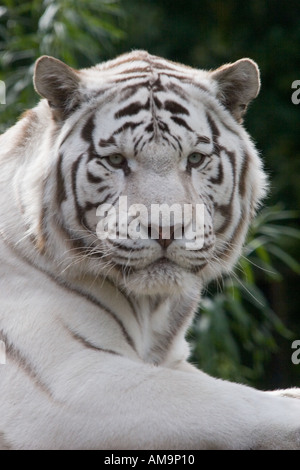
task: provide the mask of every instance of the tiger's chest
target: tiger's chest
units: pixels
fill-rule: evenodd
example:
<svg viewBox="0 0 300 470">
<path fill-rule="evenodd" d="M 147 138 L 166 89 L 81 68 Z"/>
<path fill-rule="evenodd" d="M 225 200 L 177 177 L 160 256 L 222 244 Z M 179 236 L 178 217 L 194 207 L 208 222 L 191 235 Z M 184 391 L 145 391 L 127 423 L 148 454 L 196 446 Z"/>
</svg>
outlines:
<svg viewBox="0 0 300 470">
<path fill-rule="evenodd" d="M 108 281 L 100 280 L 96 282 L 88 277 L 80 282 L 67 282 L 52 275 L 45 269 L 41 270 L 31 265 L 12 247 L 0 241 L 0 255 L 10 255 L 0 266 L 1 289 L 0 296 L 1 321 L 0 331 L 7 348 L 8 357 L 15 355 L 3 331 L 10 331 L 10 341 L 18 345 L 18 356 L 26 358 L 21 362 L 31 364 L 29 368 L 41 370 L 43 376 L 47 370 L 47 375 L 55 374 L 58 366 L 71 357 L 76 364 L 76 356 L 83 349 L 106 352 L 151 364 L 170 364 L 186 357 L 188 352 L 182 334 L 178 340 L 178 329 L 185 327 L 182 308 L 192 308 L 177 299 L 171 301 L 169 297 L 157 296 L 152 298 L 145 296 L 136 301 L 117 289 Z"/>
</svg>

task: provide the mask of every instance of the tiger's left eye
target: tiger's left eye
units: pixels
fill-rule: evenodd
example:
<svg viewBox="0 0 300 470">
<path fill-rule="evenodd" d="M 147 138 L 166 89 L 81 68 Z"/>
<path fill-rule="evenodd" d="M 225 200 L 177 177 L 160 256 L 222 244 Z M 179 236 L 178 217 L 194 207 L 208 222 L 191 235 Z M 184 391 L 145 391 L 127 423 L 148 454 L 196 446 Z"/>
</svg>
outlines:
<svg viewBox="0 0 300 470">
<path fill-rule="evenodd" d="M 190 154 L 187 159 L 188 165 L 190 167 L 196 168 L 200 166 L 203 161 L 204 161 L 205 157 L 203 154 L 197 152 L 193 152 L 195 153 Z"/>
<path fill-rule="evenodd" d="M 121 168 L 123 167 L 126 161 L 125 157 L 123 155 L 119 154 L 113 154 L 109 156 L 108 155 L 107 159 L 110 164 L 114 167 Z"/>
</svg>

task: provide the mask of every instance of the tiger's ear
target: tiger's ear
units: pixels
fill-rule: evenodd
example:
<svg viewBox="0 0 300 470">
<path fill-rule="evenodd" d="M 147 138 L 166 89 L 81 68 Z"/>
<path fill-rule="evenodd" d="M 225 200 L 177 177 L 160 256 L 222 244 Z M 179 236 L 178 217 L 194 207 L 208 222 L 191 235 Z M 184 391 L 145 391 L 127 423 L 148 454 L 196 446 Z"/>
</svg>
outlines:
<svg viewBox="0 0 300 470">
<path fill-rule="evenodd" d="M 79 85 L 80 81 L 78 72 L 74 69 L 65 64 L 59 60 L 49 56 L 42 56 L 37 61 L 35 65 L 34 78 L 34 85 L 35 89 L 40 96 L 47 99 L 50 107 L 52 108 L 53 114 L 56 120 L 62 120 L 68 117 L 71 113 L 78 105 L 80 101 Z"/>
<path fill-rule="evenodd" d="M 245 114 L 248 104 L 252 100 L 258 95 L 260 88 L 260 76 L 259 69 L 256 63 L 250 59 L 245 58 L 237 61 L 231 64 L 226 64 L 215 70 L 210 73 L 211 77 L 218 82 L 218 92 L 217 96 L 222 103 L 233 115 L 238 122 L 242 122 L 243 115 Z"/>
</svg>

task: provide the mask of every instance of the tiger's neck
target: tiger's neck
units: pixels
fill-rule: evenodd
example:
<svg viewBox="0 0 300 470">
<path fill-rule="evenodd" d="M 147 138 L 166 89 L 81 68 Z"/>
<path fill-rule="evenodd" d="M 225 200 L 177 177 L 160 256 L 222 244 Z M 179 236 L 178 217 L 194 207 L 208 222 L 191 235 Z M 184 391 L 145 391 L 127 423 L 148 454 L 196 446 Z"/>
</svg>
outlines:
<svg viewBox="0 0 300 470">
<path fill-rule="evenodd" d="M 186 360 L 189 354 L 189 349 L 185 338 L 186 332 L 191 323 L 200 300 L 201 287 L 193 285 L 176 295 L 166 294 L 140 295 L 129 294 L 109 280 L 100 278 L 96 280 L 88 275 L 78 280 L 68 281 L 68 287 L 84 296 L 90 301 L 96 303 L 114 316 L 116 321 L 121 325 L 126 334 L 127 340 L 138 359 L 156 365 L 164 365 L 174 367 L 180 362 Z M 81 312 L 82 325 L 85 321 L 85 312 Z"/>
<path fill-rule="evenodd" d="M 186 332 L 192 321 L 194 313 L 200 300 L 200 287 L 195 285 L 177 294 L 138 295 L 128 294 L 108 280 L 100 277 L 96 279 L 91 276 L 70 279 L 52 272 L 51 267 L 32 259 L 21 245 L 17 246 L 4 236 L 0 236 L 0 254 L 3 259 L 8 255 L 10 266 L 13 274 L 19 273 L 20 278 L 26 282 L 26 276 L 30 276 L 33 282 L 32 289 L 32 296 L 40 281 L 42 283 L 45 300 L 36 306 L 39 310 L 49 311 L 50 315 L 49 320 L 57 324 L 57 321 L 76 339 L 86 346 L 95 349 L 112 351 L 138 361 L 175 368 L 189 357 L 189 349 L 185 338 Z M 55 302 L 55 316 L 51 310 L 51 303 L 45 288 L 48 284 L 52 298 Z M 23 296 L 27 297 L 31 293 L 21 289 L 19 301 L 22 303 Z M 73 304 L 76 297 L 78 298 L 78 308 L 68 308 L 68 304 Z M 10 283 L 9 271 L 6 276 L 6 282 Z M 6 271 L 5 264 L 2 270 Z"/>
</svg>

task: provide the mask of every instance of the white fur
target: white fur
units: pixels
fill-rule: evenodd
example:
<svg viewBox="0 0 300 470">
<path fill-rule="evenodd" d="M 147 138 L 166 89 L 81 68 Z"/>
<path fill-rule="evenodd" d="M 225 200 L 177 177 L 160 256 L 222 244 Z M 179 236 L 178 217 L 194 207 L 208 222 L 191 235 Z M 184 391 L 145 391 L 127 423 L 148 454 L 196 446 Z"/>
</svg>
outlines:
<svg viewBox="0 0 300 470">
<path fill-rule="evenodd" d="M 212 378 L 187 363 L 189 349 L 184 337 L 198 304 L 203 283 L 222 272 L 230 270 L 239 255 L 249 223 L 265 191 L 266 184 L 261 162 L 247 133 L 218 100 L 218 81 L 207 72 L 195 70 L 138 52 L 81 72 L 79 87 L 82 105 L 63 122 L 53 121 L 48 103 L 44 99 L 34 110 L 0 138 L 0 339 L 7 341 L 7 364 L 0 366 L 0 449 L 300 449 L 300 410 L 299 391 L 261 392 L 245 386 Z M 161 138 L 146 145 L 133 159 L 132 152 L 132 134 L 125 132 L 118 135 L 118 151 L 128 156 L 132 172 L 130 184 L 121 171 L 107 171 L 106 183 L 134 202 L 205 203 L 208 223 L 215 235 L 206 234 L 213 247 L 206 250 L 208 265 L 197 274 L 190 269 L 197 264 L 196 255 L 184 251 L 182 241 L 173 241 L 168 250 L 168 260 L 160 264 L 161 249 L 156 241 L 147 240 L 134 244 L 129 239 L 123 243 L 131 249 L 123 266 L 133 263 L 136 270 L 123 276 L 113 263 L 123 251 L 98 242 L 93 231 L 86 231 L 75 218 L 75 204 L 72 195 L 72 169 L 77 157 L 82 154 L 76 178 L 78 202 L 97 202 L 96 194 L 87 183 L 85 169 L 87 164 L 97 177 L 105 174 L 87 161 L 88 144 L 82 137 L 82 129 L 91 113 L 95 113 L 94 143 L 108 138 L 123 121 L 115 122 L 114 113 L 120 108 L 119 100 L 126 87 L 124 83 L 113 88 L 114 82 L 129 67 L 149 67 L 148 77 L 158 77 L 153 62 L 173 68 L 174 73 L 183 74 L 209 90 L 196 89 L 191 83 L 181 84 L 190 102 L 180 101 L 190 109 L 185 121 L 202 135 L 209 135 L 210 131 L 205 115 L 206 110 L 212 114 L 220 132 L 218 145 L 224 147 L 220 155 L 225 171 L 224 182 L 210 193 L 204 173 L 193 171 L 190 177 L 186 176 L 184 159 L 175 158 L 172 145 L 166 145 Z M 242 173 L 244 153 L 248 154 L 249 164 L 243 198 L 236 187 L 232 200 L 233 210 L 231 223 L 221 235 L 216 235 L 224 222 L 221 212 L 211 210 L 226 201 L 234 183 L 229 152 L 236 152 L 236 176 Z M 167 112 L 153 109 L 131 119 L 163 119 L 182 140 L 182 156 L 190 154 L 192 134 L 172 123 Z M 103 249 L 107 256 L 96 259 L 85 257 L 68 244 L 66 232 L 60 230 L 62 221 L 73 236 L 94 244 L 94 249 Z M 58 154 L 64 153 L 63 166 L 66 193 L 60 207 L 55 199 Z M 235 233 L 239 226 L 240 230 L 224 259 L 217 256 Z M 213 156 L 208 175 L 217 178 L 217 162 Z M 154 95 L 161 100 L 181 98 L 162 91 Z M 133 100 L 146 101 L 148 94 L 142 87 Z M 178 78 L 163 76 L 163 85 L 179 83 Z M 86 218 L 93 228 L 95 221 L 91 212 Z M 43 79 L 43 92 L 47 94 L 47 75 Z M 103 88 L 103 95 L 95 97 L 95 92 Z M 212 152 L 207 143 L 205 152 Z M 55 62 L 52 67 L 63 67 Z"/>
</svg>

